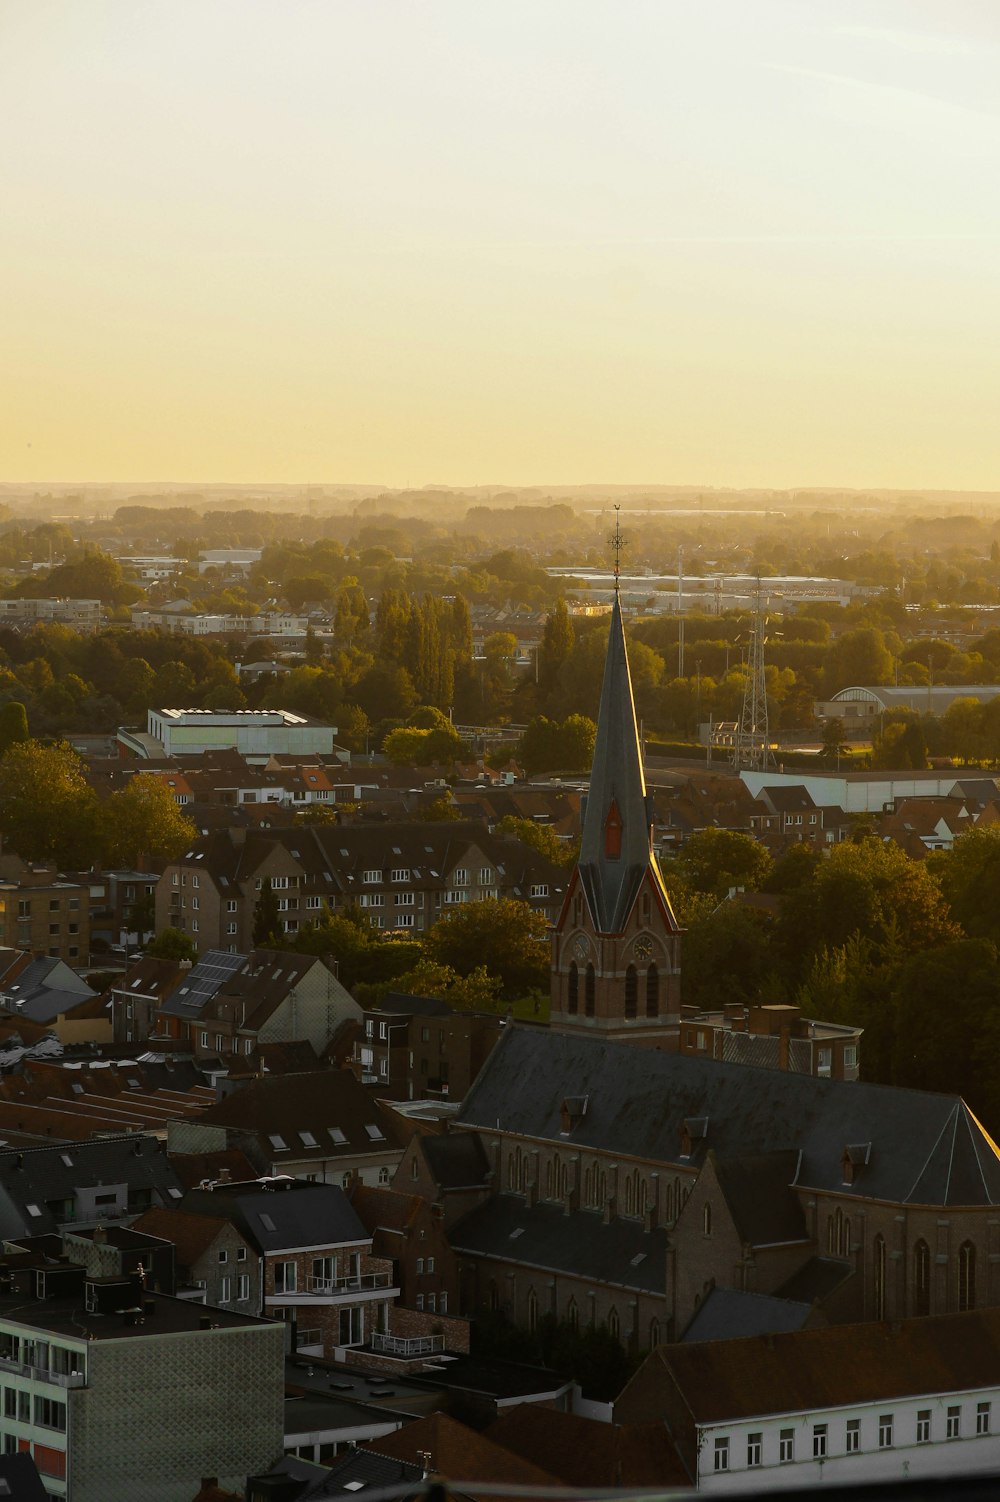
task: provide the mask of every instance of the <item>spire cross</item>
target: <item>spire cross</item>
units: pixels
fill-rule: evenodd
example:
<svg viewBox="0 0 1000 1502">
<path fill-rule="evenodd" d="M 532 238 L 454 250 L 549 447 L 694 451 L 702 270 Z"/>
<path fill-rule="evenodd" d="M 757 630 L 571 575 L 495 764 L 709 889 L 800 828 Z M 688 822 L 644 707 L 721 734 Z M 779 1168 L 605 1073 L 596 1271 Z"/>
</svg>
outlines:
<svg viewBox="0 0 1000 1502">
<path fill-rule="evenodd" d="M 621 552 L 624 545 L 620 528 L 620 505 L 616 504 L 614 508 L 616 515 L 614 532 L 609 540 L 614 556 L 614 563 L 613 568 L 616 592 L 618 591 L 619 585 Z"/>
</svg>

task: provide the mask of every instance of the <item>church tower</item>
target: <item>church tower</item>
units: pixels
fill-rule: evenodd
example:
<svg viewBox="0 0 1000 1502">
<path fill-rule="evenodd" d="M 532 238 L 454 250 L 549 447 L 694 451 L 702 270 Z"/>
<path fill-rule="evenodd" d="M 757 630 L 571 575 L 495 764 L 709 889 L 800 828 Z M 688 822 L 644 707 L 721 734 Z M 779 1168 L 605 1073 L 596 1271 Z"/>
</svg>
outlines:
<svg viewBox="0 0 1000 1502">
<path fill-rule="evenodd" d="M 563 1030 L 589 1030 L 605 1037 L 656 1044 L 678 1024 L 680 1007 L 680 929 L 671 906 L 653 848 L 653 803 L 646 790 L 615 566 L 616 584 L 589 791 L 584 804 L 581 853 L 552 936 L 551 1025 Z"/>
</svg>

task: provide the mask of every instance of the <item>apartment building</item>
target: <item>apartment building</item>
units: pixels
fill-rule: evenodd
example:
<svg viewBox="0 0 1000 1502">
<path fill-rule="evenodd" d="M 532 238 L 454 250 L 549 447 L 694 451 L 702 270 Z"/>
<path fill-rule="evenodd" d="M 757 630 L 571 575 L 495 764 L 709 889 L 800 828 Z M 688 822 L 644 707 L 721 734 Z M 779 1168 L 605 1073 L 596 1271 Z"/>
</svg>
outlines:
<svg viewBox="0 0 1000 1502">
<path fill-rule="evenodd" d="M 30 1252 L 9 1255 L 0 1269 L 0 1437 L 4 1451 L 30 1451 L 50 1497 L 82 1502 L 106 1502 L 110 1498 L 155 1497 L 158 1502 L 190 1502 L 203 1476 L 212 1475 L 225 1487 L 242 1489 L 247 1474 L 270 1465 L 283 1443 L 283 1331 L 276 1323 L 222 1309 L 206 1310 L 185 1300 L 147 1292 L 140 1275 L 91 1276 L 82 1265 Z"/>
<path fill-rule="evenodd" d="M 24 867 L 16 879 L 0 880 L 0 945 L 61 959 L 74 966 L 87 965 L 90 957 L 90 885 L 62 878 L 50 868 Z"/>
<path fill-rule="evenodd" d="M 361 1034 L 355 1041 L 349 1065 L 363 1084 L 376 1085 L 384 1098 L 410 1100 L 432 1096 L 463 1098 L 501 1034 L 506 1019 L 495 1014 L 453 1010 L 444 1000 L 389 993 L 379 1006 L 364 1008 Z"/>
</svg>

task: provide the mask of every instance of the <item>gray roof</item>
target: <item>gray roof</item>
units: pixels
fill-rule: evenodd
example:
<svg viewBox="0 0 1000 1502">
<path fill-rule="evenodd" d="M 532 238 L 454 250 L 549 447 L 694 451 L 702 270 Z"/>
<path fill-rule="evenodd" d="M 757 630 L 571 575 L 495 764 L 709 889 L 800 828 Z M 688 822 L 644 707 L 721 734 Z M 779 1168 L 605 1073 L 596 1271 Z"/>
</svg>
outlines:
<svg viewBox="0 0 1000 1502">
<path fill-rule="evenodd" d="M 182 1192 L 181 1184 L 170 1165 L 163 1144 L 154 1137 L 141 1134 L 124 1136 L 0 1153 L 0 1236 L 15 1238 L 27 1233 L 33 1236 L 52 1231 L 69 1218 L 62 1207 L 73 1200 L 77 1189 L 126 1183 L 130 1191 L 151 1193 L 153 1203 L 173 1205 Z M 35 1215 L 26 1208 L 32 1204 L 42 1213 Z"/>
<path fill-rule="evenodd" d="M 851 1263 L 845 1260 L 817 1256 L 810 1259 L 801 1267 L 776 1291 L 779 1298 L 794 1302 L 821 1303 L 848 1278 L 854 1275 L 854 1269 Z"/>
<path fill-rule="evenodd" d="M 247 955 L 210 949 L 180 980 L 164 1001 L 160 1010 L 162 1014 L 198 1020 L 206 1004 L 213 999 L 225 982 L 247 962 Z"/>
<path fill-rule="evenodd" d="M 960 1097 L 886 1086 L 829 1080 L 639 1048 L 588 1036 L 510 1025 L 478 1075 L 459 1113 L 457 1125 L 501 1130 L 566 1145 L 560 1106 L 567 1095 L 589 1095 L 588 1111 L 567 1138 L 574 1148 L 588 1147 L 655 1163 L 697 1168 L 711 1147 L 721 1159 L 794 1150 L 801 1155 L 794 1184 L 849 1197 L 944 1206 L 1000 1204 L 1000 1154 Z M 866 1160 L 850 1186 L 843 1184 L 842 1157 L 850 1144 L 871 1145 Z M 681 1157 L 683 1123 L 693 1118 L 707 1118 L 707 1130 L 687 1158 Z"/>
<path fill-rule="evenodd" d="M 597 931 L 615 933 L 623 931 L 644 874 L 651 869 L 660 886 L 668 916 L 672 917 L 652 846 L 653 806 L 646 790 L 620 603 L 616 592 L 612 613 L 589 790 L 585 803 L 578 872 Z M 614 805 L 620 824 L 620 854 L 607 854 L 606 825 Z"/>
<path fill-rule="evenodd" d="M 714 1287 L 702 1302 L 681 1338 L 684 1343 L 736 1338 L 802 1329 L 812 1310 L 811 1304 L 772 1296 Z"/>
<path fill-rule="evenodd" d="M 810 1240 L 802 1208 L 791 1186 L 798 1168 L 798 1153 L 793 1149 L 766 1154 L 721 1159 L 713 1155 L 721 1191 L 741 1239 L 755 1248 Z"/>
<path fill-rule="evenodd" d="M 448 1132 L 441 1135 L 429 1135 L 423 1138 L 421 1144 L 424 1155 L 436 1184 L 443 1190 L 479 1187 L 486 1183 L 490 1172 L 489 1163 L 479 1136 L 473 1132 Z"/>
<path fill-rule="evenodd" d="M 263 1255 L 294 1248 L 322 1247 L 369 1242 L 371 1239 L 340 1186 L 279 1179 L 272 1181 L 274 1188 L 266 1188 L 259 1182 L 241 1185 L 218 1185 L 213 1190 L 190 1190 L 178 1208 L 187 1212 L 230 1219 Z"/>
<path fill-rule="evenodd" d="M 47 1023 L 98 995 L 59 958 L 38 955 L 7 985 L 2 988 L 7 1007 L 18 1015 L 40 1024 Z"/>
<path fill-rule="evenodd" d="M 600 1212 L 578 1211 L 566 1215 L 560 1205 L 541 1203 L 529 1208 L 521 1196 L 501 1194 L 469 1213 L 452 1228 L 449 1237 L 454 1251 L 508 1261 L 655 1294 L 666 1293 L 667 1231 L 660 1229 L 647 1232 L 641 1222 L 617 1218 L 605 1224 Z"/>
</svg>

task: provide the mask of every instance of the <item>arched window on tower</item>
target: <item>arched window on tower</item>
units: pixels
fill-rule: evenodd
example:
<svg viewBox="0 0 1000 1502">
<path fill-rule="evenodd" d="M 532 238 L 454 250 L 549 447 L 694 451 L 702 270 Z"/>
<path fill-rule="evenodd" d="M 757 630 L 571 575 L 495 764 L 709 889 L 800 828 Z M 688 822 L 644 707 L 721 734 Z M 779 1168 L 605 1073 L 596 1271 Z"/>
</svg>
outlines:
<svg viewBox="0 0 1000 1502">
<path fill-rule="evenodd" d="M 638 983 L 636 967 L 630 963 L 626 970 L 625 983 L 625 1018 L 635 1018 L 637 1014 Z"/>
<path fill-rule="evenodd" d="M 646 976 L 646 1017 L 657 1017 L 659 1013 L 659 975 L 657 966 L 655 962 L 649 965 Z"/>
<path fill-rule="evenodd" d="M 568 979 L 568 1012 L 575 1015 L 578 1011 L 579 975 L 577 964 L 575 960 L 570 965 Z"/>
<path fill-rule="evenodd" d="M 575 1298 L 571 1296 L 567 1306 L 566 1315 L 567 1322 L 573 1331 L 579 1330 L 579 1310 Z"/>
<path fill-rule="evenodd" d="M 873 1318 L 880 1320 L 885 1319 L 886 1303 L 886 1244 L 884 1238 L 878 1234 L 873 1241 Z"/>
<path fill-rule="evenodd" d="M 536 1330 L 538 1318 L 538 1302 L 537 1295 L 533 1286 L 529 1291 L 527 1301 L 527 1326 L 529 1331 L 533 1332 Z"/>
<path fill-rule="evenodd" d="M 976 1249 L 973 1243 L 966 1241 L 959 1247 L 958 1284 L 958 1308 L 961 1313 L 976 1308 Z"/>
<path fill-rule="evenodd" d="M 616 1340 L 620 1340 L 620 1319 L 616 1308 L 613 1305 L 609 1312 L 607 1323 L 608 1333 Z"/>
<path fill-rule="evenodd" d="M 919 1316 L 928 1315 L 930 1311 L 930 1253 L 928 1243 L 920 1238 L 914 1247 L 913 1260 L 913 1314 Z"/>
<path fill-rule="evenodd" d="M 592 1018 L 595 1014 L 596 980 L 595 970 L 592 963 L 588 963 L 585 974 L 585 1015 Z"/>
</svg>

